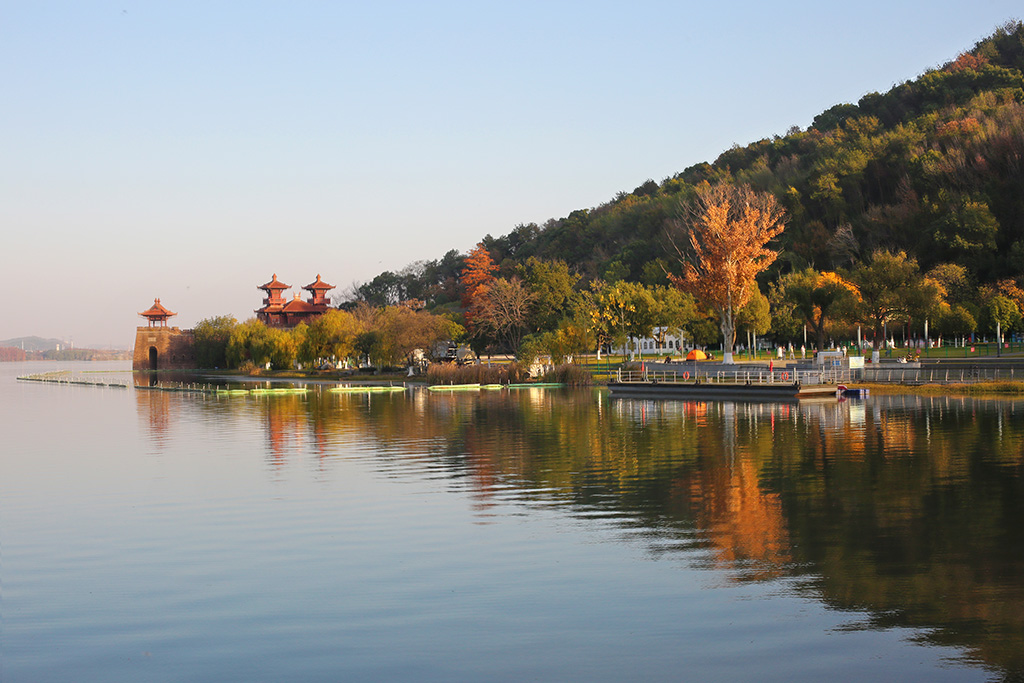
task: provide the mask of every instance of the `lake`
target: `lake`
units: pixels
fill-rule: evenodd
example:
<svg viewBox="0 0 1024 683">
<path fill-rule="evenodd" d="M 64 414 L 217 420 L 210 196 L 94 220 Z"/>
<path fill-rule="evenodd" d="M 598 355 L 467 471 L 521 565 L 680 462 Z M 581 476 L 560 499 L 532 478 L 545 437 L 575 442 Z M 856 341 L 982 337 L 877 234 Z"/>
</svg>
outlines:
<svg viewBox="0 0 1024 683">
<path fill-rule="evenodd" d="M 1024 679 L 1024 402 L 880 395 L 861 401 L 761 404 L 613 399 L 604 391 L 531 389 L 441 394 L 419 388 L 396 394 L 347 395 L 316 386 L 308 394 L 219 396 L 16 381 L 15 376 L 62 369 L 99 381 L 132 378 L 126 363 L 0 363 L 0 521 L 3 627 L 0 677 L 5 681 L 522 681 L 983 681 Z"/>
</svg>

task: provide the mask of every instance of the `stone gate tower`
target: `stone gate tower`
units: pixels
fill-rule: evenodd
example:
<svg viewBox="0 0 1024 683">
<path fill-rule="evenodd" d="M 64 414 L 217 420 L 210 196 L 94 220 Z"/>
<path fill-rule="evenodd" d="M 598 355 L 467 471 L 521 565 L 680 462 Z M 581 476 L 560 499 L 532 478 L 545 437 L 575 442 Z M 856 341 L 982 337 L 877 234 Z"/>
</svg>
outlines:
<svg viewBox="0 0 1024 683">
<path fill-rule="evenodd" d="M 192 330 L 181 330 L 176 327 L 167 327 L 167 319 L 177 314 L 162 306 L 158 297 L 151 307 L 138 315 L 147 319 L 148 326 L 138 326 L 133 355 L 133 370 L 191 369 L 195 367 L 194 339 Z"/>
</svg>

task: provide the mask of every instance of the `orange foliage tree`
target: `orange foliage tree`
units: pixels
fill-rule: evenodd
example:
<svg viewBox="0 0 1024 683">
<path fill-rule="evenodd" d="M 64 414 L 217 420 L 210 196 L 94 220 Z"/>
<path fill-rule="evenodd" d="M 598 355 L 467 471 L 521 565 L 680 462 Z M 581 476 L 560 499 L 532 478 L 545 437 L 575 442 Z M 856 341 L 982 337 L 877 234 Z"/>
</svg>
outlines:
<svg viewBox="0 0 1024 683">
<path fill-rule="evenodd" d="M 494 280 L 494 272 L 498 270 L 498 266 L 494 262 L 489 253 L 482 243 L 478 243 L 466 258 L 461 272 L 460 283 L 463 289 L 462 305 L 466 308 L 471 307 L 473 300 L 481 286 L 487 285 Z"/>
<path fill-rule="evenodd" d="M 694 199 L 682 205 L 681 217 L 669 223 L 669 241 L 682 265 L 682 276 L 670 275 L 672 282 L 681 289 L 692 294 L 698 301 L 716 313 L 723 338 L 723 355 L 725 363 L 732 363 L 736 331 L 736 313 L 747 303 L 756 284 L 755 277 L 773 263 L 779 253 L 765 246 L 785 228 L 785 213 L 772 194 L 755 192 L 745 185 L 738 186 L 722 184 L 714 186 L 705 183 L 698 187 Z"/>
</svg>

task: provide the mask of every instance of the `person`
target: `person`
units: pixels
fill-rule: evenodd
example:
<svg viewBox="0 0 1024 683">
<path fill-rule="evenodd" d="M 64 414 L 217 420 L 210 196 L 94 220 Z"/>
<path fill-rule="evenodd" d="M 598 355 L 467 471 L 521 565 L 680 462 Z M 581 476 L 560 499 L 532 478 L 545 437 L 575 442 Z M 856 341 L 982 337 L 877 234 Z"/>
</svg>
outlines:
<svg viewBox="0 0 1024 683">
<path fill-rule="evenodd" d="M 805 359 L 806 357 L 806 345 L 802 344 L 801 347 L 801 359 Z"/>
</svg>

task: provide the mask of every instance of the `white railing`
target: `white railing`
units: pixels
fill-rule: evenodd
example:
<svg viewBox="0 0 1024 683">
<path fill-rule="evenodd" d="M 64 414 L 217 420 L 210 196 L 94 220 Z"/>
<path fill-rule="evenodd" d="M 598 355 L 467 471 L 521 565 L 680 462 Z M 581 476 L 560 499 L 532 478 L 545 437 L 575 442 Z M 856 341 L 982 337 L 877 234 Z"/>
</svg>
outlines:
<svg viewBox="0 0 1024 683">
<path fill-rule="evenodd" d="M 1016 375 L 1016 368 L 992 368 L 980 367 L 949 369 L 938 367 L 927 367 L 925 368 L 865 368 L 862 375 L 864 381 L 883 383 L 935 383 L 939 384 L 958 383 L 970 383 L 1000 381 L 1018 381 L 1022 379 L 1022 375 Z"/>
</svg>

